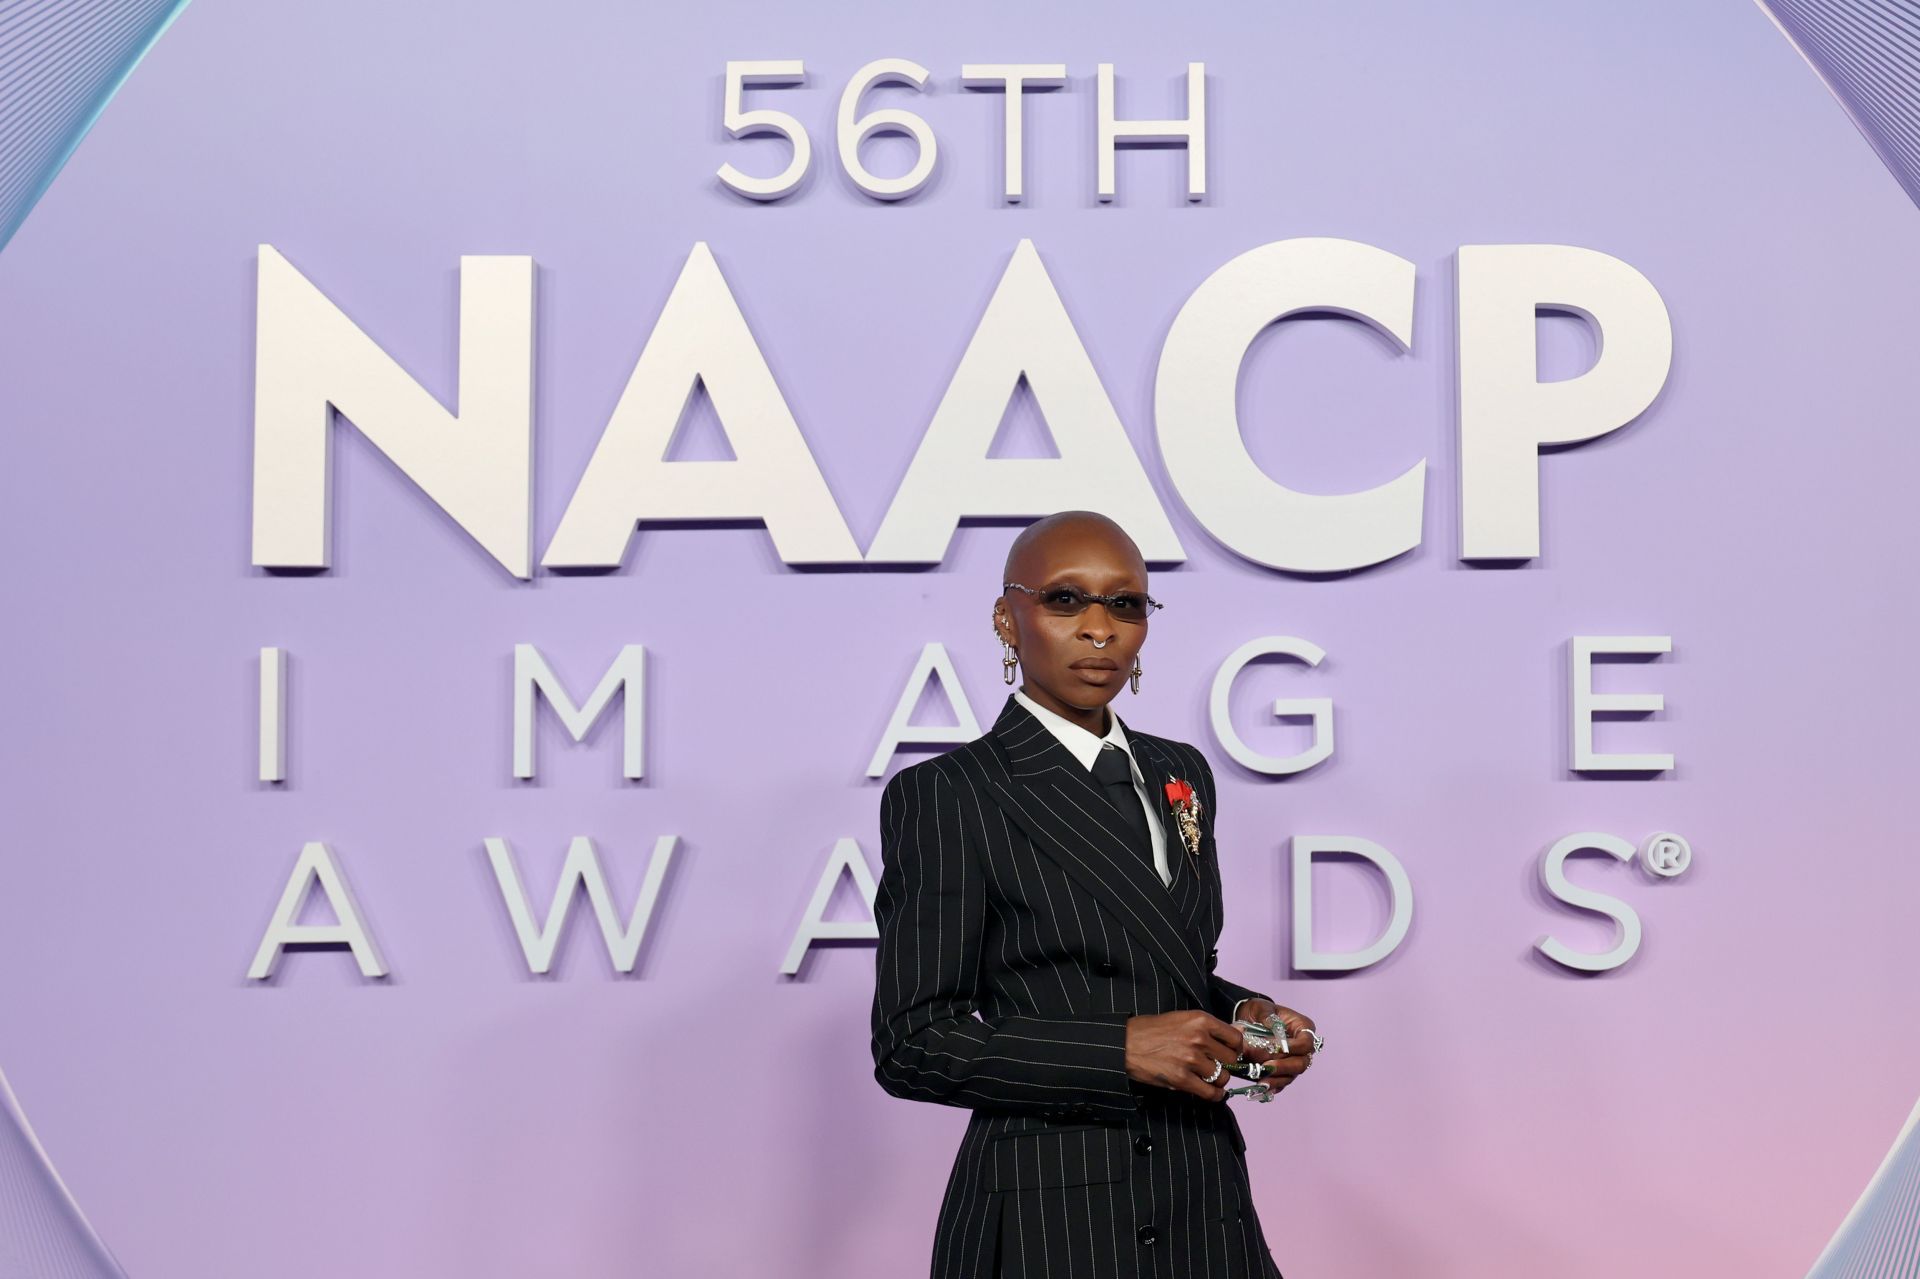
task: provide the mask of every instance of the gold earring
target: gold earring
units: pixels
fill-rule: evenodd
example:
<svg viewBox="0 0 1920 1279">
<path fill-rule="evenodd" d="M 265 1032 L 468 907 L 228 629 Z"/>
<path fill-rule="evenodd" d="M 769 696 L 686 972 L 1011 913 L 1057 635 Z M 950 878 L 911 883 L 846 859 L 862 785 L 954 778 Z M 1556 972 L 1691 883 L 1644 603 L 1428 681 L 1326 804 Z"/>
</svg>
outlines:
<svg viewBox="0 0 1920 1279">
<path fill-rule="evenodd" d="M 1143 672 L 1136 655 L 1130 674 L 1130 685 L 1132 693 L 1138 694 L 1140 678 Z"/>
</svg>

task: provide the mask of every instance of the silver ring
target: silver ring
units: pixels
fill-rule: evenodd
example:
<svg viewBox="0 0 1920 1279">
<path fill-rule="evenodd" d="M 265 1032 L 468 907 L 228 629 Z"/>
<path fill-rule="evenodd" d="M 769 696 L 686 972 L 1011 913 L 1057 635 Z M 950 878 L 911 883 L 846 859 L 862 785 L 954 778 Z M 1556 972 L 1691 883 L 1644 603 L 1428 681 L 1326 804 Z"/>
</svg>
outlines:
<svg viewBox="0 0 1920 1279">
<path fill-rule="evenodd" d="M 1210 1084 L 1214 1083 L 1221 1075 L 1224 1069 L 1223 1063 L 1216 1059 L 1213 1073 L 1208 1076 L 1202 1081 Z"/>
</svg>

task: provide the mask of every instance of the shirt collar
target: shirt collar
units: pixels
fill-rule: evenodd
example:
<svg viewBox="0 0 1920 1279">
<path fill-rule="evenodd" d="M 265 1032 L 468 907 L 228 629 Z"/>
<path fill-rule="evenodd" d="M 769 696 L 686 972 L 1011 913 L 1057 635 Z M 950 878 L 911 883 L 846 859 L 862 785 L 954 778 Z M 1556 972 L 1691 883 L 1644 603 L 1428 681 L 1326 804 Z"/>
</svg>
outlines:
<svg viewBox="0 0 1920 1279">
<path fill-rule="evenodd" d="M 1144 785 L 1138 764 L 1134 760 L 1119 716 L 1108 709 L 1109 729 L 1103 738 L 1038 703 L 1016 688 L 1011 695 L 1032 713 L 1087 769 L 1091 770 L 1095 758 L 1107 742 L 1111 742 L 1127 756 L 1136 783 Z"/>
</svg>

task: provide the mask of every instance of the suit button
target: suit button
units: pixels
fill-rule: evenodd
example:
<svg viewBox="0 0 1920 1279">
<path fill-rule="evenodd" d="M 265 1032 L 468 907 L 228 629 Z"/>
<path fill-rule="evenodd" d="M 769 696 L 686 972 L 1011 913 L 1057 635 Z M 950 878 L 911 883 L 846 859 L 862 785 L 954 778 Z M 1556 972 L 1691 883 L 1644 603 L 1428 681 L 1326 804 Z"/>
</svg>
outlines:
<svg viewBox="0 0 1920 1279">
<path fill-rule="evenodd" d="M 1113 976 L 1116 970 L 1115 965 L 1107 961 L 1101 961 L 1095 964 L 1095 971 L 1098 976 L 1107 977 Z"/>
<path fill-rule="evenodd" d="M 1137 1154 L 1144 1156 L 1150 1154 L 1153 1149 L 1153 1142 L 1150 1136 L 1142 1135 L 1137 1137 L 1134 1146 Z"/>
<path fill-rule="evenodd" d="M 1157 1241 L 1157 1229 L 1151 1223 L 1140 1227 L 1136 1235 L 1142 1245 L 1151 1246 Z"/>
</svg>

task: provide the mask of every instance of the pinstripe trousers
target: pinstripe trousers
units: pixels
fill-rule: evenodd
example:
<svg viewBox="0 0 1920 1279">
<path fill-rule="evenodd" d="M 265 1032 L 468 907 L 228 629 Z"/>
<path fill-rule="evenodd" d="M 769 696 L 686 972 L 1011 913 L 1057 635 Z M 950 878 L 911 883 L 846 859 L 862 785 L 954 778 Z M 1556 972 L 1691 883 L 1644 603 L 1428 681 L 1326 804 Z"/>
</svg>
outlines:
<svg viewBox="0 0 1920 1279">
<path fill-rule="evenodd" d="M 1164 884 L 1090 771 L 1011 694 L 990 731 L 970 743 L 902 769 L 883 789 L 880 808 L 882 867 L 875 907 L 879 930 L 871 1044 L 877 1083 L 895 1097 L 970 1108 L 971 1115 L 949 1174 L 933 1240 L 931 1279 L 1105 1279 L 1279 1279 L 1251 1194 L 1240 1129 L 1229 1105 L 1135 1082 L 1125 1072 L 1125 1023 L 1130 1016 L 1199 1007 L 1227 1019 L 1238 999 L 1264 996 L 1213 973 L 1223 916 L 1214 837 L 1215 791 L 1210 765 L 1193 746 L 1122 727 L 1153 795 L 1172 777 L 1189 780 L 1201 800 L 1201 847 L 1190 855 L 1170 812 L 1163 813 L 1173 882 Z"/>
</svg>

